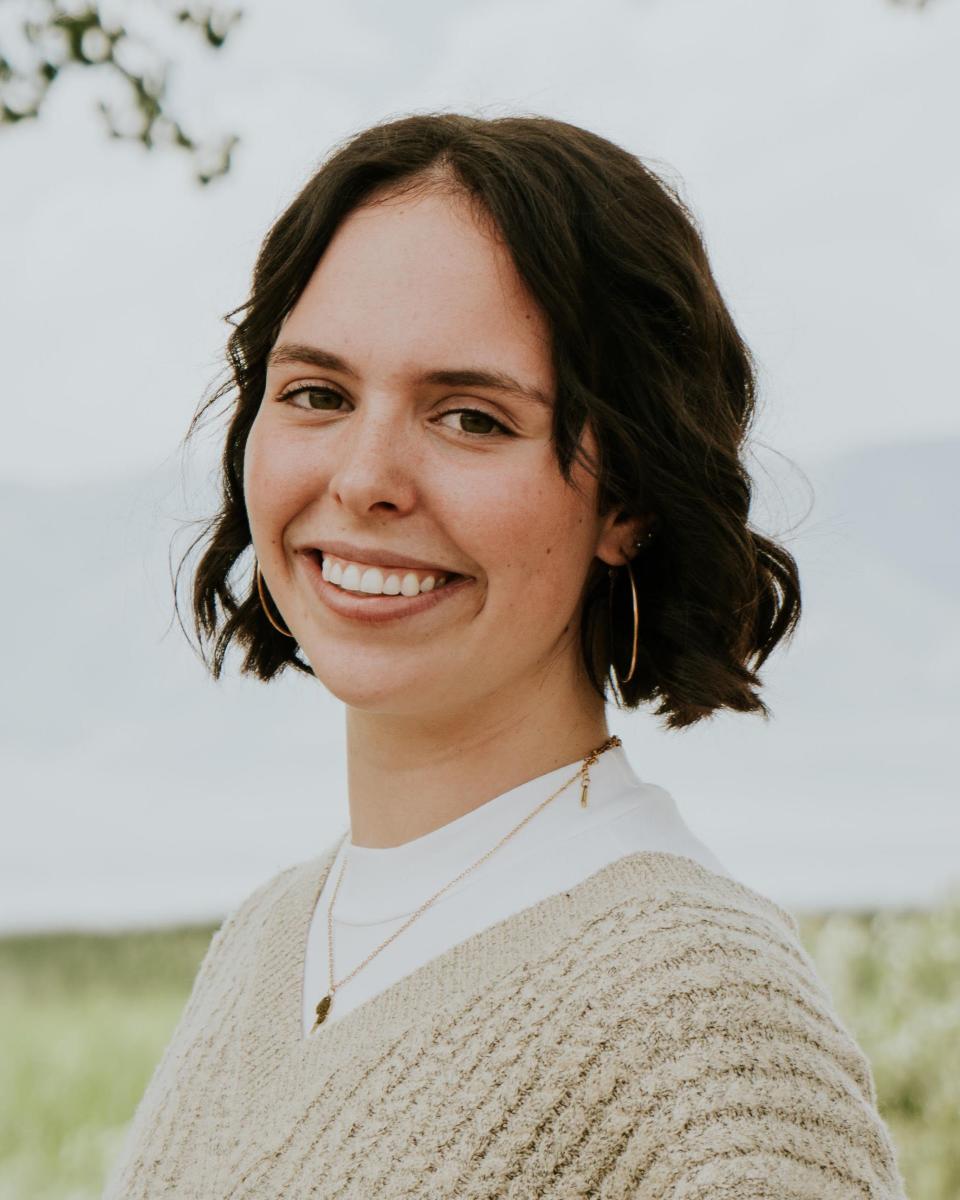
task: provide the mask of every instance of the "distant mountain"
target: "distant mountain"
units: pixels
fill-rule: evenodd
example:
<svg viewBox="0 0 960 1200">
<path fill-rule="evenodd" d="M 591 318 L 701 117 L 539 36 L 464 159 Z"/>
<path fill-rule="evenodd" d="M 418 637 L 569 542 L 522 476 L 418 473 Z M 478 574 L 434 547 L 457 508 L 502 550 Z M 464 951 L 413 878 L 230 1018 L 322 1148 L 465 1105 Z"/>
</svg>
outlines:
<svg viewBox="0 0 960 1200">
<path fill-rule="evenodd" d="M 960 599 L 960 437 L 907 445 L 877 446 L 847 454 L 838 461 L 823 464 L 818 507 L 835 521 L 838 532 L 844 533 L 888 563 L 917 580 L 938 589 L 949 599 Z"/>
<path fill-rule="evenodd" d="M 318 850 L 347 825 L 341 707 L 315 681 L 289 673 L 269 686 L 230 674 L 214 686 L 172 617 L 171 540 L 174 565 L 191 538 L 181 518 L 206 513 L 214 501 L 209 480 L 185 499 L 175 464 L 148 476 L 95 485 L 46 488 L 0 485 L 7 573 L 0 608 L 5 637 L 0 723 L 7 835 L 0 853 L 0 922 L 7 927 L 123 924 L 216 915 L 276 868 Z M 803 467 L 814 487 L 814 510 L 786 540 L 802 567 L 805 613 L 794 645 L 776 652 L 763 673 L 773 722 L 728 713 L 682 734 L 662 735 L 650 719 L 610 717 L 640 775 L 671 789 L 698 833 L 740 877 L 789 903 L 868 902 L 922 897 L 953 873 L 960 831 L 952 750 L 960 669 L 956 516 L 960 509 L 960 439 L 865 449 Z M 758 484 L 758 505 L 796 521 L 805 506 L 790 472 Z M 833 866 L 811 873 L 811 855 Z"/>
</svg>

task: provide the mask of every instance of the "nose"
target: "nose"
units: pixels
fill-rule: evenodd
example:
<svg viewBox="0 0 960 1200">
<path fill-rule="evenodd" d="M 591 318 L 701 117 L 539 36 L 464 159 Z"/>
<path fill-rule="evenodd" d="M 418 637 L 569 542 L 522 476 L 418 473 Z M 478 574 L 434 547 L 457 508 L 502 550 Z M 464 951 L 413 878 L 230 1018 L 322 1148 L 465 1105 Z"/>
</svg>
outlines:
<svg viewBox="0 0 960 1200">
<path fill-rule="evenodd" d="M 409 414 L 400 407 L 368 401 L 357 408 L 343 424 L 334 443 L 335 460 L 328 484 L 332 498 L 358 517 L 379 512 L 408 512 L 416 502 L 414 447 L 409 436 Z"/>
</svg>

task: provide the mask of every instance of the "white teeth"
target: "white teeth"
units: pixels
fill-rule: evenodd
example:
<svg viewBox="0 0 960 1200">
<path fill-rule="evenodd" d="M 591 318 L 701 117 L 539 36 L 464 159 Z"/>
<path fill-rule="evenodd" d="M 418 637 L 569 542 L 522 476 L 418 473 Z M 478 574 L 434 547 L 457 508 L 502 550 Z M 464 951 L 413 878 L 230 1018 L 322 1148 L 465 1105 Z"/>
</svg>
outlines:
<svg viewBox="0 0 960 1200">
<path fill-rule="evenodd" d="M 378 571 L 376 566 L 369 566 L 360 577 L 360 592 L 383 593 L 383 571 Z M 345 581 L 348 573 L 350 569 L 348 565 L 347 571 L 342 572 Z M 350 583 L 344 583 L 344 587 L 349 587 Z"/>
<path fill-rule="evenodd" d="M 423 592 L 428 592 L 446 583 L 448 577 L 444 574 L 427 576 L 421 580 L 414 572 L 385 574 L 379 567 L 365 567 L 352 563 L 343 564 L 324 556 L 322 563 L 322 575 L 324 579 L 346 590 L 373 595 L 401 595 L 413 597 Z"/>
</svg>

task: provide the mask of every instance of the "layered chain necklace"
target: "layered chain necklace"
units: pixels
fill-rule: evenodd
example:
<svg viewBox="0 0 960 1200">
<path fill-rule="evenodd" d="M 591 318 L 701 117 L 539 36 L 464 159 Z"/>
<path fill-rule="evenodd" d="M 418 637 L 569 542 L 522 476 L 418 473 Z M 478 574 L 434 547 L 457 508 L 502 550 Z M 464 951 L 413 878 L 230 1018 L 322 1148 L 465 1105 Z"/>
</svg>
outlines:
<svg viewBox="0 0 960 1200">
<path fill-rule="evenodd" d="M 589 769 L 601 754 L 609 749 L 622 745 L 621 740 L 615 734 L 586 755 L 575 774 L 555 792 L 544 800 L 509 832 L 489 851 L 429 899 L 397 930 L 348 975 L 334 984 L 333 947 L 333 909 L 344 875 L 346 864 L 346 855 L 328 909 L 328 935 L 329 991 L 316 1006 L 316 1021 L 310 1032 L 315 1031 L 324 1021 L 329 1013 L 335 992 L 350 980 L 378 954 L 413 923 L 423 912 L 448 890 L 485 861 L 549 803 L 579 778 L 581 782 L 580 805 L 586 808 L 588 801 Z"/>
</svg>

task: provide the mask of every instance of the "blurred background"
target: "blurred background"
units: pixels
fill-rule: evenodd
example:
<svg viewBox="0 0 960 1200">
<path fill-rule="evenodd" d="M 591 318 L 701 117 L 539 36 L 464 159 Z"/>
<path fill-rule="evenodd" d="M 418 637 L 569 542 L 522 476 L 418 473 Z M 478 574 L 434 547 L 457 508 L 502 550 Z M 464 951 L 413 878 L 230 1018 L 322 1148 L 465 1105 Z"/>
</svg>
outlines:
<svg viewBox="0 0 960 1200">
<path fill-rule="evenodd" d="M 665 733 L 651 716 L 609 713 L 637 774 L 670 790 L 689 825 L 739 879 L 794 911 L 841 1012 L 869 1055 L 912 1198 L 956 1200 L 960 1192 L 960 819 L 954 758 L 960 646 L 958 551 L 960 418 L 955 367 L 960 263 L 960 155 L 958 151 L 960 8 L 955 1 L 811 0 L 513 0 L 509 3 L 249 0 L 242 6 L 0 0 L 0 329 L 3 389 L 0 496 L 4 540 L 0 888 L 0 1198 L 91 1198 L 177 1017 L 213 928 L 248 892 L 279 869 L 322 851 L 348 827 L 342 706 L 312 681 L 291 673 L 268 685 L 240 677 L 235 663 L 213 684 L 173 616 L 172 572 L 215 505 L 222 420 L 209 423 L 186 452 L 180 444 L 196 405 L 221 375 L 226 313 L 243 301 L 261 237 L 333 146 L 371 123 L 412 112 L 455 110 L 482 116 L 541 114 L 577 123 L 621 143 L 679 188 L 700 222 L 720 286 L 760 367 L 761 403 L 748 462 L 755 480 L 754 524 L 785 542 L 800 563 L 805 610 L 796 638 L 761 670 L 772 721 L 729 713 L 688 731 Z"/>
</svg>

